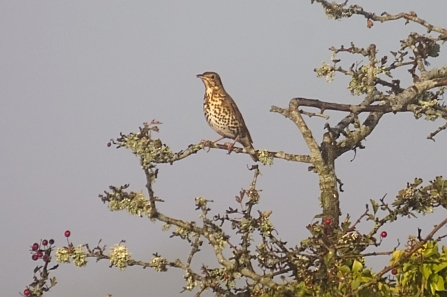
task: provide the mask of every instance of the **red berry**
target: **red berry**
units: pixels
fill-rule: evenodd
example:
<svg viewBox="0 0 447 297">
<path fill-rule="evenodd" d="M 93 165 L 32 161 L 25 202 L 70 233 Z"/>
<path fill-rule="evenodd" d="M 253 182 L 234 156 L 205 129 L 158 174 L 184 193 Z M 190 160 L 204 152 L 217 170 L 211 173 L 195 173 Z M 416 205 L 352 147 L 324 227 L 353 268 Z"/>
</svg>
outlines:
<svg viewBox="0 0 447 297">
<path fill-rule="evenodd" d="M 37 255 L 38 258 L 42 258 L 43 254 L 42 251 L 38 251 L 35 255 Z"/>
<path fill-rule="evenodd" d="M 397 273 L 397 269 L 392 269 L 391 273 L 394 275 L 398 274 Z"/>
<path fill-rule="evenodd" d="M 50 260 L 49 256 L 48 255 L 44 255 L 46 256 L 43 256 L 43 261 L 45 262 L 49 262 Z"/>
<path fill-rule="evenodd" d="M 49 242 L 50 245 L 53 245 L 55 241 L 52 239 L 50 239 Z"/>
<path fill-rule="evenodd" d="M 39 244 L 38 243 L 34 243 L 32 246 L 32 251 L 37 251 L 39 248 Z"/>
<path fill-rule="evenodd" d="M 48 242 L 45 238 L 42 242 L 42 245 L 46 246 L 47 244 L 48 246 Z"/>
<path fill-rule="evenodd" d="M 39 259 L 38 255 L 37 254 L 33 254 L 32 256 L 32 260 L 35 261 Z"/>
<path fill-rule="evenodd" d="M 23 293 L 25 296 L 29 296 L 31 292 L 30 291 L 29 289 L 25 289 Z"/>
<path fill-rule="evenodd" d="M 107 147 L 110 147 L 111 146 L 111 142 L 108 142 L 107 145 Z"/>
<path fill-rule="evenodd" d="M 387 233 L 388 232 L 384 231 L 380 233 L 382 234 L 380 235 L 382 238 L 386 238 L 387 237 Z"/>
<path fill-rule="evenodd" d="M 64 236 L 68 238 L 69 236 L 70 238 L 71 232 L 68 230 L 64 232 Z"/>
<path fill-rule="evenodd" d="M 324 224 L 326 225 L 330 225 L 331 223 L 331 219 L 327 218 L 324 220 Z"/>
</svg>

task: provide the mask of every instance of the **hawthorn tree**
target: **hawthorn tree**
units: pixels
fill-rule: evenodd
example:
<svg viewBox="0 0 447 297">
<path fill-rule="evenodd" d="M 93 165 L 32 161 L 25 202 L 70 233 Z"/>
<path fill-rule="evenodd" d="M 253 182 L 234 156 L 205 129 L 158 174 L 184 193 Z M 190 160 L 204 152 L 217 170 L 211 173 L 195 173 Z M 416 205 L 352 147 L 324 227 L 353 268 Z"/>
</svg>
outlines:
<svg viewBox="0 0 447 297">
<path fill-rule="evenodd" d="M 158 207 L 164 198 L 158 197 L 153 184 L 159 174 L 158 164 L 174 164 L 205 149 L 227 149 L 227 146 L 214 143 L 200 143 L 191 145 L 179 152 L 173 152 L 167 144 L 155 137 L 161 123 L 155 120 L 140 127 L 138 132 L 121 135 L 107 145 L 128 149 L 139 158 L 141 167 L 146 179 L 146 191 L 129 191 L 129 185 L 112 186 L 98 197 L 113 211 L 126 211 L 135 216 L 146 217 L 156 223 L 162 223 L 163 230 L 172 230 L 172 236 L 188 242 L 191 247 L 186 259 L 168 259 L 155 251 L 150 262 L 132 258 L 124 242 L 117 243 L 107 250 L 103 245 L 76 244 L 68 240 L 67 246 L 56 246 L 53 240 L 44 240 L 31 246 L 33 260 L 42 260 L 44 264 L 35 268 L 34 280 L 22 293 L 27 296 L 42 296 L 56 284 L 56 279 L 49 274 L 57 267 L 51 262 L 70 263 L 80 267 L 85 266 L 89 258 L 109 261 L 111 266 L 124 270 L 129 266 L 149 267 L 159 272 L 174 268 L 184 270 L 184 291 L 193 291 L 196 297 L 209 290 L 218 296 L 447 296 L 445 285 L 447 278 L 447 247 L 438 247 L 438 243 L 444 236 L 439 231 L 447 222 L 447 218 L 440 222 L 425 236 L 420 233 L 410 237 L 404 248 L 395 248 L 386 252 L 376 250 L 388 233 L 379 228 L 400 218 L 430 213 L 447 207 L 447 181 L 439 176 L 428 182 L 416 178 L 399 191 L 393 201 L 384 199 L 365 201 L 366 207 L 354 221 L 340 209 L 339 196 L 343 185 L 337 177 L 335 162 L 343 154 L 364 148 L 363 142 L 374 130 L 386 114 L 412 113 L 417 120 L 422 117 L 431 121 L 447 119 L 447 107 L 441 102 L 447 82 L 447 67 L 435 68 L 430 66 L 428 58 L 438 58 L 442 44 L 447 40 L 447 29 L 438 27 L 413 12 L 403 12 L 395 15 L 384 12 L 379 15 L 365 10 L 361 6 L 315 0 L 331 20 L 362 16 L 365 20 L 365 31 L 375 23 L 395 21 L 417 24 L 428 33 L 411 32 L 400 41 L 400 47 L 388 55 L 379 56 L 376 45 L 357 45 L 353 42 L 348 45 L 330 48 L 331 60 L 315 70 L 316 74 L 330 82 L 339 74 L 350 77 L 348 88 L 352 96 L 360 99 L 357 104 L 343 104 L 321 100 L 297 97 L 290 100 L 289 106 L 283 107 L 272 106 L 271 111 L 283 115 L 297 126 L 308 147 L 308 153 L 303 155 L 265 150 L 256 151 L 261 163 L 251 166 L 252 181 L 236 198 L 238 206 L 219 211 L 212 216 L 210 201 L 205 197 L 195 198 L 195 209 L 199 214 L 200 221 L 187 221 L 161 212 Z M 316 174 L 319 179 L 321 213 L 307 227 L 310 236 L 298 242 L 285 242 L 270 219 L 271 211 L 263 210 L 257 183 L 263 165 L 272 165 L 276 158 L 309 164 L 309 174 Z M 306 123 L 314 116 L 328 119 L 327 110 L 339 111 L 343 116 L 335 125 L 325 124 L 323 139 L 316 139 Z M 219 264 L 215 266 L 204 264 L 198 270 L 192 265 L 196 255 L 205 247 L 211 247 Z M 385 268 L 375 271 L 367 265 L 366 258 L 387 254 L 390 262 Z M 396 69 L 406 69 L 413 82 L 405 86 L 396 74 Z M 358 225 L 371 220 L 374 226 L 367 232 L 359 232 Z M 343 59 L 347 55 L 353 55 L 359 62 L 347 66 Z M 431 140 L 447 127 L 445 123 L 426 137 Z M 243 149 L 235 147 L 233 153 L 246 153 Z M 358 118 L 362 113 L 367 115 L 363 122 Z M 65 235 L 68 239 L 71 233 L 67 230 Z"/>
</svg>

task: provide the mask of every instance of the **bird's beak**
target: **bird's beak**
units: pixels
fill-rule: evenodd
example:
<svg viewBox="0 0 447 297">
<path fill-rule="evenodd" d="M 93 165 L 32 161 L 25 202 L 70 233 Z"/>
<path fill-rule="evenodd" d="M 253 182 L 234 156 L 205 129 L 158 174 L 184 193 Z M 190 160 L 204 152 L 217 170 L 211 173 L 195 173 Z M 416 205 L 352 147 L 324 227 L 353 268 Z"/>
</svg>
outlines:
<svg viewBox="0 0 447 297">
<path fill-rule="evenodd" d="M 197 74 L 196 77 L 202 79 L 203 78 L 203 74 Z"/>
</svg>

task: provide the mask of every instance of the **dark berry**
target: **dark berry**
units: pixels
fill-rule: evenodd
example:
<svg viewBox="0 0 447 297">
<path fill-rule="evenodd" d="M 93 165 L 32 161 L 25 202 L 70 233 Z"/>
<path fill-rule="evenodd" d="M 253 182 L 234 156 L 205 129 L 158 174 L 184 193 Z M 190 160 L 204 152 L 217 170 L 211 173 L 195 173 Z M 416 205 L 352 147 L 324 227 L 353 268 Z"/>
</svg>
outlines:
<svg viewBox="0 0 447 297">
<path fill-rule="evenodd" d="M 387 237 L 387 233 L 388 232 L 384 231 L 380 233 L 382 234 L 380 235 L 382 238 L 386 238 Z"/>
<path fill-rule="evenodd" d="M 39 259 L 38 255 L 37 254 L 33 254 L 32 256 L 32 260 L 35 261 Z"/>
<path fill-rule="evenodd" d="M 38 258 L 42 258 L 43 256 L 43 255 L 42 251 L 38 251 L 36 254 Z"/>
<path fill-rule="evenodd" d="M 37 251 L 39 248 L 39 244 L 38 243 L 34 243 L 32 246 L 32 251 Z"/>
<path fill-rule="evenodd" d="M 29 296 L 31 292 L 30 291 L 29 289 L 25 289 L 23 293 L 25 296 Z"/>
<path fill-rule="evenodd" d="M 47 246 L 48 245 L 48 241 L 45 239 L 42 241 L 42 245 Z"/>
<path fill-rule="evenodd" d="M 107 147 L 110 147 L 111 146 L 111 142 L 108 142 L 107 145 Z"/>
<path fill-rule="evenodd" d="M 49 242 L 50 245 L 53 245 L 55 241 L 52 239 L 50 239 Z"/>
<path fill-rule="evenodd" d="M 391 273 L 394 275 L 398 274 L 397 273 L 397 269 L 392 269 Z"/>
<path fill-rule="evenodd" d="M 71 233 L 68 229 L 66 232 L 65 230 L 64 236 L 68 238 L 69 236 L 70 238 Z"/>
<path fill-rule="evenodd" d="M 330 225 L 331 223 L 331 219 L 327 218 L 324 220 L 324 224 L 326 225 Z"/>
<path fill-rule="evenodd" d="M 43 261 L 45 262 L 49 262 L 50 260 L 49 256 L 48 255 L 44 255 L 46 256 L 43 256 Z"/>
</svg>

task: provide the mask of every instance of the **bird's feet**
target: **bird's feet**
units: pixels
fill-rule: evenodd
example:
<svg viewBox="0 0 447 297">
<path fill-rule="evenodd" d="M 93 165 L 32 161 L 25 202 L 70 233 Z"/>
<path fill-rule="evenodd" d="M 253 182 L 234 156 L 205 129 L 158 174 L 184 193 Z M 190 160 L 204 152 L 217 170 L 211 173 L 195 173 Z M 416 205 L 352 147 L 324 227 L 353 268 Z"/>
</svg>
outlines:
<svg viewBox="0 0 447 297">
<path fill-rule="evenodd" d="M 227 142 L 223 144 L 226 146 L 227 146 L 228 154 L 230 154 L 233 150 L 235 142 Z"/>
<path fill-rule="evenodd" d="M 200 143 L 203 145 L 203 149 L 206 149 L 207 154 L 209 152 L 211 147 L 213 143 L 212 141 L 208 140 L 206 140 L 202 139 Z"/>
</svg>

